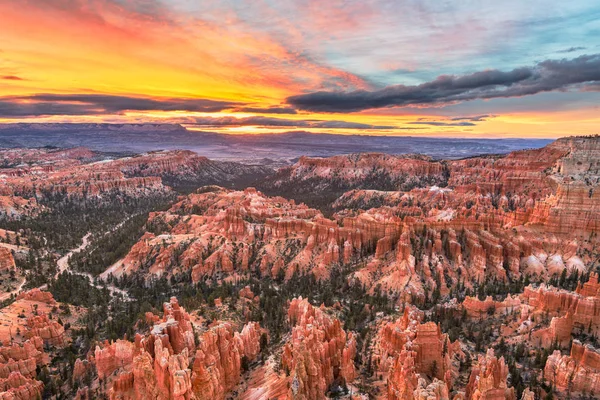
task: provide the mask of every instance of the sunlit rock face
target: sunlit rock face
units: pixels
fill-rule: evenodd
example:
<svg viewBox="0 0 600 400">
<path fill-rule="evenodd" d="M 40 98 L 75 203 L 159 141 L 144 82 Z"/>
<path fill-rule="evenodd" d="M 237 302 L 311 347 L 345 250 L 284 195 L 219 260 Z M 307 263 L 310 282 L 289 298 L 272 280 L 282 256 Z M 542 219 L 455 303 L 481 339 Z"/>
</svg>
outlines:
<svg viewBox="0 0 600 400">
<path fill-rule="evenodd" d="M 189 315 L 173 297 L 170 302 L 164 304 L 163 317 L 158 319 L 149 314 L 148 319 L 153 325 L 148 335 L 137 335 L 134 342 L 119 340 L 113 343 L 106 343 L 96 347 L 94 361 L 99 378 L 109 383 L 109 396 L 114 399 L 224 399 L 226 395 L 239 381 L 242 371 L 242 358 L 246 358 L 250 361 L 254 360 L 260 352 L 260 339 L 263 331 L 257 323 L 248 323 L 237 333 L 230 322 L 215 322 L 210 328 L 199 335 L 197 344 L 194 335 L 194 328 Z"/>
<path fill-rule="evenodd" d="M 48 351 L 63 348 L 66 344 L 63 326 L 54 320 L 50 319 L 47 312 L 57 303 L 51 293 L 35 289 L 21 293 L 17 298 L 16 302 L 7 307 L 2 309 L 2 318 L 10 318 L 15 310 L 19 310 L 24 321 L 9 327 L 9 337 L 2 337 L 3 342 L 0 346 L 0 399 L 7 399 L 32 400 L 42 398 L 44 384 L 38 374 L 42 368 L 49 366 L 51 360 Z"/>
<path fill-rule="evenodd" d="M 354 362 L 358 350 L 355 334 L 342 329 L 341 321 L 330 314 L 334 310 L 311 305 L 306 299 L 295 298 L 290 302 L 287 315 L 291 330 L 282 345 L 280 363 L 271 358 L 251 372 L 246 383 L 238 393 L 238 398 L 246 400 L 271 399 L 324 399 L 351 386 L 358 375 Z"/>
<path fill-rule="evenodd" d="M 324 158 L 301 157 L 293 166 L 279 170 L 277 175 L 271 178 L 269 184 L 273 188 L 292 195 L 315 189 L 319 190 L 325 195 L 330 191 L 334 191 L 340 188 L 350 189 L 355 188 L 371 189 L 406 190 L 410 188 L 445 184 L 447 177 L 447 169 L 445 164 L 420 155 L 409 155 L 399 156 L 375 153 L 358 153 L 360 154 L 343 155 Z"/>
<path fill-rule="evenodd" d="M 585 332 L 589 334 L 597 335 L 600 331 L 600 296 L 598 292 L 598 274 L 592 273 L 588 281 L 579 285 L 575 292 L 568 291 L 542 285 L 538 288 L 526 287 L 521 297 L 529 307 L 525 312 L 530 320 L 536 316 L 547 314 L 552 316 L 549 327 L 532 332 L 532 340 L 545 347 L 549 347 L 552 343 L 557 342 L 563 345 L 567 345 L 571 339 L 572 335 L 577 332 Z"/>
<path fill-rule="evenodd" d="M 13 256 L 11 250 L 5 247 L 0 247 L 0 272 L 5 271 L 14 271 L 16 267 L 15 261 Z"/>
<path fill-rule="evenodd" d="M 386 399 L 531 400 L 547 393 L 542 378 L 560 395 L 598 393 L 600 359 L 593 343 L 600 332 L 600 284 L 593 268 L 598 259 L 599 149 L 597 138 L 562 139 L 543 149 L 452 161 L 440 161 L 417 156 L 355 155 L 324 159 L 302 158 L 297 164 L 274 175 L 271 195 L 251 187 L 241 190 L 206 185 L 176 199 L 167 211 L 151 212 L 144 227 L 124 256 L 100 275 L 108 284 L 126 287 L 133 281 L 151 289 L 158 280 L 196 309 L 185 310 L 174 297 L 164 304 L 162 313 L 147 312 L 131 329 L 138 334 L 109 342 L 93 342 L 93 347 L 68 366 L 74 371 L 65 386 L 73 385 L 71 395 L 83 400 L 100 394 L 112 399 L 323 399 L 344 395 L 355 400 L 370 393 Z M 33 209 L 53 195 L 74 200 L 92 196 L 95 200 L 116 194 L 135 197 L 172 193 L 168 184 L 245 175 L 249 170 L 228 169 L 188 152 L 159 152 L 99 163 L 93 154 L 81 149 L 61 155 L 43 151 L 23 155 L 31 160 L 3 177 L 0 206 L 16 218 L 35 215 Z M 74 330 L 49 314 L 60 306 L 47 292 L 36 289 L 22 293 L 4 311 L 20 328 L 19 341 L 11 326 L 2 325 L 4 346 L 0 347 L 0 387 L 8 398 L 38 398 L 44 389 L 39 371 L 48 364 L 48 355 L 62 357 L 61 349 L 85 349 Z M 275 193 L 297 186 L 318 195 L 327 190 L 339 190 L 334 200 L 311 206 Z M 5 230 L 0 248 L 0 272 L 14 271 L 22 254 L 13 256 L 14 240 Z M 272 296 L 279 295 L 277 340 L 270 341 L 266 313 L 272 311 Z M 306 282 L 334 291 L 329 297 L 309 292 Z M 524 366 L 530 368 L 520 381 L 514 371 Z M 203 295 L 221 285 L 227 294 Z M 204 293 L 190 300 L 189 293 L 198 288 Z M 33 186 L 33 175 L 49 183 Z M 522 344 L 521 362 L 512 358 Z M 464 326 L 449 326 L 448 321 L 461 321 Z"/>
<path fill-rule="evenodd" d="M 600 389 L 600 351 L 588 345 L 582 345 L 579 341 L 575 340 L 572 345 L 570 355 L 561 355 L 561 352 L 557 350 L 548 358 L 544 371 L 544 378 L 555 385 L 560 391 L 564 392 L 568 391 L 576 393 L 599 393 Z"/>
<path fill-rule="evenodd" d="M 494 356 L 494 351 L 490 349 L 485 356 L 479 356 L 477 366 L 472 370 L 468 385 L 466 389 L 466 398 L 472 400 L 516 400 L 514 389 L 508 386 L 507 382 L 508 374 L 508 366 L 506 365 L 503 356 L 499 359 Z"/>
<path fill-rule="evenodd" d="M 173 298 L 170 303 L 165 303 L 164 316 L 160 319 L 148 318 L 155 323 L 148 335 L 137 335 L 134 342 L 122 340 L 97 346 L 94 361 L 100 379 L 108 383 L 110 399 L 225 399 L 239 383 L 243 370 L 243 359 L 251 361 L 259 356 L 261 337 L 265 332 L 256 322 L 247 323 L 239 332 L 235 331 L 232 322 L 216 321 L 198 336 L 198 342 L 185 340 L 194 329 L 187 314 Z M 253 398 L 259 393 L 269 393 L 278 398 L 324 399 L 326 394 L 334 387 L 344 387 L 352 382 L 358 375 L 353 362 L 356 355 L 356 341 L 352 333 L 343 331 L 339 320 L 328 315 L 324 310 L 314 307 L 306 300 L 299 298 L 292 301 L 289 307 L 288 316 L 292 330 L 281 351 L 281 365 L 284 371 L 276 372 L 267 364 L 259 368 L 264 368 L 260 389 L 256 387 L 250 387 L 240 394 L 240 398 Z"/>
<path fill-rule="evenodd" d="M 144 269 L 145 274 L 159 276 L 190 271 L 193 282 L 208 278 L 217 279 L 229 276 L 235 278 L 257 273 L 262 276 L 291 278 L 294 273 L 313 273 L 318 279 L 328 279 L 331 267 L 346 262 L 359 255 L 362 249 L 375 243 L 398 224 L 391 217 L 387 223 L 381 223 L 368 216 L 347 219 L 341 227 L 336 221 L 324 218 L 319 211 L 279 197 L 269 197 L 251 188 L 244 191 L 230 191 L 220 188 L 211 188 L 188 196 L 166 212 L 152 214 L 148 222 L 149 226 L 168 225 L 167 231 L 159 235 L 147 234 L 134 246 L 125 258 L 106 271 L 105 275 L 119 276 Z"/>
<path fill-rule="evenodd" d="M 506 282 L 528 276 L 538 280 L 547 280 L 563 273 L 584 272 L 597 241 L 599 209 L 597 168 L 593 160 L 599 138 L 560 140 L 542 149 L 513 152 L 505 157 L 477 157 L 464 160 L 440 162 L 414 157 L 405 158 L 380 155 L 342 156 L 329 159 L 303 159 L 277 180 L 306 176 L 325 180 L 338 179 L 355 183 L 367 180 L 369 170 L 375 166 L 391 176 L 403 176 L 408 164 L 422 177 L 443 176 L 445 181 L 438 186 L 430 182 L 404 191 L 355 189 L 344 194 L 333 204 L 337 213 L 326 219 L 320 211 L 281 197 L 268 196 L 252 188 L 239 192 L 216 187 L 203 188 L 183 199 L 166 212 L 152 213 L 147 224 L 156 232 L 145 235 L 124 258 L 107 270 L 103 276 L 120 276 L 140 272 L 147 277 L 190 274 L 192 282 L 242 279 L 251 276 L 291 279 L 294 274 L 313 274 L 318 280 L 328 280 L 332 268 L 361 261 L 361 267 L 352 274 L 350 280 L 404 301 L 421 302 L 436 289 L 444 296 L 460 283 L 468 287 L 491 280 Z M 505 303 L 499 310 L 516 306 Z"/>
<path fill-rule="evenodd" d="M 288 313 L 289 321 L 293 325 L 291 338 L 283 349 L 282 363 L 284 368 L 290 373 L 290 387 L 287 398 L 312 399 L 323 399 L 325 394 L 333 383 L 343 386 L 353 381 L 356 375 L 354 364 L 354 358 L 356 351 L 356 341 L 352 334 L 344 331 L 339 320 L 328 316 L 320 309 L 314 307 L 306 300 L 301 298 L 292 300 Z"/>
<path fill-rule="evenodd" d="M 460 343 L 456 342 L 452 343 L 447 336 L 440 331 L 439 326 L 432 322 L 422 323 L 423 314 L 415 308 L 406 307 L 403 316 L 395 321 L 385 321 L 380 325 L 371 350 L 371 362 L 376 375 L 380 375 L 385 382 L 387 399 L 450 399 L 449 394 L 458 375 L 457 361 L 464 356 L 460 348 Z"/>
<path fill-rule="evenodd" d="M 57 200 L 101 199 L 118 196 L 127 196 L 136 198 L 163 195 L 172 191 L 169 185 L 191 185 L 195 187 L 220 182 L 224 184 L 235 184 L 252 179 L 257 179 L 271 172 L 269 168 L 258 166 L 248 166 L 237 163 L 212 161 L 193 152 L 180 150 L 151 152 L 136 156 L 114 159 L 103 156 L 84 148 L 50 150 L 46 149 L 22 149 L 0 150 L 0 158 L 8 168 L 0 168 L 0 215 L 12 219 L 17 219 L 26 216 L 35 216 L 45 210 L 38 201 Z"/>
</svg>

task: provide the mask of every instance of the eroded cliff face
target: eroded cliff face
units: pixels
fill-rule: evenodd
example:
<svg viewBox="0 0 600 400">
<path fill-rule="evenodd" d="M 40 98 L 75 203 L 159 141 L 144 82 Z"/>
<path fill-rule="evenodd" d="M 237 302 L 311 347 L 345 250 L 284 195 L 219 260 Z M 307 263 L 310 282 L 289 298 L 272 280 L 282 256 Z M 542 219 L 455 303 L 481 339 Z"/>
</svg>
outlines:
<svg viewBox="0 0 600 400">
<path fill-rule="evenodd" d="M 354 379 L 356 375 L 354 364 L 354 358 L 356 351 L 356 342 L 352 333 L 346 333 L 342 328 L 339 320 L 328 316 L 320 309 L 314 307 L 306 300 L 299 298 L 292 301 L 289 308 L 288 317 L 293 326 L 291 338 L 283 348 L 282 363 L 285 370 L 289 372 L 290 378 L 290 387 L 287 398 L 294 399 L 324 399 L 326 393 L 333 384 L 343 387 Z"/>
<path fill-rule="evenodd" d="M 290 302 L 287 314 L 291 331 L 280 348 L 260 366 L 252 371 L 244 384 L 235 389 L 239 399 L 247 400 L 270 399 L 325 399 L 330 395 L 347 393 L 358 373 L 354 361 L 357 351 L 357 343 L 355 334 L 344 330 L 339 319 L 330 314 L 333 310 L 311 305 L 306 299 L 295 298 Z"/>
<path fill-rule="evenodd" d="M 579 393 L 586 393 L 593 396 L 600 392 L 600 351 L 588 345 L 582 345 L 579 341 L 574 340 L 570 351 L 570 355 L 562 355 L 560 351 L 556 350 L 553 354 L 549 356 L 544 369 L 544 378 L 553 384 L 562 392 Z"/>
<path fill-rule="evenodd" d="M 512 230 L 492 232 L 485 229 L 483 221 L 463 226 L 463 222 L 433 221 L 423 222 L 407 217 L 403 221 L 392 209 L 377 209 L 357 214 L 338 214 L 335 220 L 326 219 L 316 210 L 276 197 L 268 197 L 252 189 L 234 193 L 217 187 L 208 192 L 192 194 L 166 212 L 151 214 L 149 225 L 166 227 L 161 235 L 147 234 L 134 246 L 126 257 L 107 270 L 103 276 L 119 276 L 140 271 L 147 276 L 168 276 L 190 271 L 193 282 L 206 278 L 219 279 L 229 277 L 237 279 L 253 274 L 290 279 L 296 273 L 312 273 L 319 279 L 327 279 L 333 266 L 348 264 L 358 259 L 368 261 L 353 276 L 353 280 L 409 301 L 424 300 L 424 293 L 438 288 L 443 295 L 462 280 L 466 286 L 489 279 L 507 280 L 516 279 L 525 274 L 548 278 L 566 271 L 583 270 L 584 261 L 577 255 L 577 244 L 570 239 L 545 241 L 528 231 L 515 235 Z"/>
<path fill-rule="evenodd" d="M 521 307 L 521 300 L 517 295 L 513 296 L 509 295 L 504 301 L 494 301 L 491 296 L 486 297 L 486 299 L 482 301 L 475 297 L 467 296 L 463 302 L 462 305 L 465 310 L 466 314 L 469 318 L 480 319 L 484 318 L 487 315 L 503 315 L 511 314 L 516 311 L 520 311 Z"/>
<path fill-rule="evenodd" d="M 477 366 L 473 368 L 466 390 L 466 400 L 516 400 L 514 389 L 508 386 L 507 382 L 508 374 L 508 367 L 505 363 L 504 358 L 496 358 L 492 349 L 489 349 L 485 356 L 479 356 Z"/>
<path fill-rule="evenodd" d="M 295 273 L 312 273 L 320 279 L 327 279 L 331 266 L 349 262 L 364 249 L 398 227 L 398 223 L 392 217 L 386 221 L 378 221 L 368 216 L 347 219 L 341 227 L 335 221 L 324 218 L 318 211 L 279 197 L 269 197 L 251 188 L 241 191 L 230 191 L 220 188 L 211 188 L 188 196 L 166 212 L 154 213 L 150 216 L 149 225 L 165 226 L 166 231 L 160 235 L 147 234 L 136 244 L 125 258 L 104 273 L 119 276 L 140 270 L 149 275 L 172 275 L 190 270 L 193 282 L 206 278 L 241 277 L 254 273 L 275 278 L 281 274 L 288 280 Z"/>
<path fill-rule="evenodd" d="M 0 272 L 5 271 L 10 271 L 15 270 L 16 267 L 14 258 L 10 249 L 0 246 Z"/>
<path fill-rule="evenodd" d="M 401 159 L 378 155 L 312 160 L 304 159 L 294 172 L 299 177 L 307 174 L 329 179 L 346 171 L 355 171 L 344 179 L 361 181 L 372 164 L 402 174 L 406 162 L 428 165 L 420 172 L 449 175 L 446 187 L 431 186 L 403 192 L 379 192 L 371 190 L 355 190 L 339 198 L 335 207 L 373 205 L 373 197 L 388 199 L 385 206 L 361 210 L 342 209 L 328 219 L 315 209 L 278 197 L 269 197 L 251 188 L 241 191 L 231 191 L 216 187 L 208 187 L 188 196 L 168 211 L 150 215 L 149 226 L 162 226 L 161 235 L 146 234 L 126 257 L 104 273 L 119 276 L 140 271 L 147 276 L 169 276 L 190 272 L 193 282 L 205 279 L 241 279 L 254 274 L 289 279 L 295 274 L 312 273 L 318 279 L 327 280 L 334 265 L 349 265 L 359 259 L 366 262 L 351 277 L 352 281 L 409 302 L 426 301 L 425 294 L 438 290 L 444 296 L 461 282 L 469 288 L 490 280 L 507 282 L 525 276 L 545 280 L 563 273 L 584 272 L 597 244 L 599 190 L 595 190 L 599 180 L 593 158 L 600 139 L 561 140 L 543 149 L 517 152 L 504 157 L 484 157 L 448 162 L 444 165 L 419 158 Z M 578 167 L 563 167 L 564 163 Z"/>
<path fill-rule="evenodd" d="M 432 322 L 422 323 L 423 313 L 413 307 L 406 307 L 402 318 L 395 321 L 385 321 L 380 325 L 371 350 L 371 360 L 375 376 L 381 376 L 385 382 L 388 399 L 404 400 L 421 399 L 450 399 L 449 394 L 458 375 L 458 362 L 463 356 L 459 342 L 452 343 L 446 334 L 442 334 L 438 325 Z"/>
<path fill-rule="evenodd" d="M 119 164 L 119 160 L 98 161 L 94 162 L 98 157 L 87 149 L 68 149 L 64 150 L 36 150 L 30 155 L 25 154 L 26 162 L 0 171 L 3 176 L 2 180 L 3 186 L 1 195 L 14 196 L 20 196 L 37 200 L 56 195 L 75 198 L 87 196 L 92 197 L 100 197 L 115 191 L 130 195 L 141 195 L 150 193 L 154 191 L 166 191 L 159 176 L 145 177 L 127 177 L 124 172 L 125 168 Z M 6 162 L 12 160 L 11 155 L 14 150 L 0 152 L 0 155 Z M 139 163 L 143 163 L 148 160 L 140 159 Z"/>
<path fill-rule="evenodd" d="M 366 189 L 370 186 L 374 188 L 384 186 L 398 190 L 404 190 L 409 187 L 440 184 L 444 183 L 447 178 L 445 174 L 445 165 L 426 156 L 414 155 L 399 156 L 375 153 L 359 153 L 361 154 L 344 155 L 322 158 L 301 157 L 297 163 L 290 167 L 280 170 L 271 183 L 276 188 L 289 191 L 293 193 L 299 190 L 317 187 L 325 191 L 330 190 L 332 186 L 350 187 L 362 187 Z"/>
<path fill-rule="evenodd" d="M 240 378 L 242 371 L 242 358 L 253 361 L 260 352 L 260 341 L 263 331 L 257 323 L 248 323 L 237 333 L 230 322 L 216 322 L 204 332 L 196 332 L 198 338 L 196 343 L 194 326 L 188 314 L 173 297 L 170 302 L 164 304 L 164 313 L 162 318 L 156 318 L 152 315 L 147 316 L 147 320 L 153 323 L 149 333 L 145 335 L 138 334 L 133 342 L 122 340 L 96 347 L 94 361 L 99 378 L 108 382 L 110 399 L 223 399 Z"/>
<path fill-rule="evenodd" d="M 3 318 L 10 318 L 16 309 L 22 313 L 26 309 L 26 321 L 21 324 L 16 323 L 8 325 L 8 332 L 4 332 L 4 324 L 2 324 L 1 334 L 3 342 L 0 346 L 0 399 L 36 400 L 42 398 L 44 385 L 38 376 L 39 371 L 47 366 L 51 360 L 45 350 L 65 346 L 63 326 L 48 319 L 47 311 L 56 304 L 51 294 L 35 289 L 19 294 L 17 301 L 7 308 L 0 310 Z"/>
<path fill-rule="evenodd" d="M 19 218 L 23 216 L 35 216 L 45 209 L 38 202 L 57 198 L 66 199 L 76 199 L 89 198 L 100 199 L 116 196 L 144 197 L 164 194 L 170 191 L 169 185 L 179 185 L 195 187 L 220 182 L 226 184 L 236 184 L 244 181 L 257 179 L 271 172 L 269 168 L 258 166 L 248 166 L 237 163 L 211 161 L 190 151 L 158 151 L 135 156 L 116 159 L 109 159 L 83 148 L 52 150 L 36 149 L 0 150 L 0 158 L 6 167 L 0 169 L 0 215 L 10 218 Z"/>
<path fill-rule="evenodd" d="M 533 331 L 532 338 L 535 342 L 545 347 L 549 347 L 552 343 L 556 342 L 562 345 L 568 345 L 573 333 L 584 333 L 597 336 L 600 332 L 600 301 L 598 277 L 597 273 L 591 273 L 587 282 L 581 285 L 573 292 L 561 290 L 543 285 L 537 288 L 527 287 L 521 297 L 530 308 L 524 310 L 530 320 L 535 319 L 539 320 L 542 315 L 551 317 L 549 327 Z"/>
</svg>

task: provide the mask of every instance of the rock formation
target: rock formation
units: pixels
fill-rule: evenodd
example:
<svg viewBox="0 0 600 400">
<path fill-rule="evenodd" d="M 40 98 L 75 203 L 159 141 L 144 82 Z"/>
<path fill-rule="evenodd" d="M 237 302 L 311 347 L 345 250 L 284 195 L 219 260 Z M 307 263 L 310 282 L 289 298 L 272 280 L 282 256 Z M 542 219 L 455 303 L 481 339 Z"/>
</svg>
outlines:
<svg viewBox="0 0 600 400">
<path fill-rule="evenodd" d="M 10 373 L 10 375 L 6 378 L 0 378 L 0 399 L 7 400 L 17 399 L 22 400 L 34 400 L 42 398 L 43 384 L 42 382 L 24 376 L 20 373 L 15 371 Z"/>
<path fill-rule="evenodd" d="M 448 399 L 450 390 L 458 372 L 453 362 L 453 358 L 462 356 L 458 343 L 454 344 L 450 342 L 447 335 L 441 333 L 439 326 L 432 322 L 421 324 L 422 313 L 415 309 L 406 306 L 403 317 L 395 321 L 383 323 L 379 329 L 372 350 L 372 364 L 377 373 L 386 376 L 387 395 L 388 399 L 407 400 L 426 398 L 443 399 Z"/>
<path fill-rule="evenodd" d="M 516 311 L 520 311 L 521 305 L 520 299 L 516 296 L 509 296 L 503 301 L 495 301 L 489 296 L 484 300 L 482 301 L 475 297 L 467 296 L 463 302 L 462 305 L 466 312 L 468 317 L 477 319 L 481 319 L 488 315 L 502 314 L 501 315 L 511 314 Z"/>
<path fill-rule="evenodd" d="M 15 261 L 11 252 L 11 250 L 5 247 L 0 246 L 0 272 L 4 271 L 13 270 L 16 268 Z"/>
<path fill-rule="evenodd" d="M 248 166 L 233 162 L 221 162 L 209 160 L 190 151 L 160 151 L 115 160 L 109 159 L 98 160 L 102 156 L 83 148 L 72 149 L 22 149 L 0 150 L 0 157 L 9 168 L 0 168 L 2 188 L 0 192 L 0 215 L 12 218 L 19 218 L 24 215 L 37 215 L 44 209 L 36 201 L 56 196 L 67 198 L 106 198 L 117 195 L 122 196 L 143 197 L 163 194 L 171 190 L 163 183 L 200 186 L 219 182 L 223 184 L 240 182 L 261 177 L 270 172 L 270 168 L 259 166 Z"/>
<path fill-rule="evenodd" d="M 588 345 L 583 345 L 578 341 L 574 339 L 571 349 L 570 355 L 562 355 L 560 351 L 556 350 L 553 354 L 549 356 L 544 369 L 544 378 L 556 386 L 557 389 L 563 392 L 569 391 L 572 393 L 587 393 L 593 396 L 600 393 L 600 351 Z"/>
<path fill-rule="evenodd" d="M 506 365 L 503 356 L 499 359 L 494 356 L 494 352 L 491 348 L 485 356 L 479 356 L 478 364 L 472 370 L 466 390 L 466 400 L 516 400 L 514 389 L 508 386 L 507 382 L 508 374 L 508 366 Z"/>
<path fill-rule="evenodd" d="M 55 346 L 60 346 L 64 344 L 64 328 L 58 321 L 49 319 L 47 315 L 42 315 L 32 316 L 27 319 L 28 332 L 26 334 L 27 337 L 39 336 L 47 344 Z"/>
<path fill-rule="evenodd" d="M 170 302 L 164 304 L 163 317 L 159 319 L 147 318 L 154 323 L 148 335 L 137 335 L 134 342 L 119 340 L 96 348 L 94 359 L 99 378 L 110 382 L 110 397 L 114 399 L 223 399 L 240 378 L 242 371 L 242 358 L 253 361 L 260 352 L 260 338 L 263 332 L 258 323 L 247 323 L 240 332 L 235 332 L 233 325 L 227 322 L 218 322 L 198 336 L 198 346 L 194 338 L 194 328 L 189 315 L 173 297 Z"/>
<path fill-rule="evenodd" d="M 53 296 L 50 292 L 40 290 L 39 288 L 35 288 L 28 291 L 22 292 L 17 295 L 17 300 L 25 300 L 38 302 L 45 303 L 51 305 L 55 305 L 56 303 Z"/>
<path fill-rule="evenodd" d="M 45 350 L 64 345 L 64 328 L 54 320 L 50 320 L 40 307 L 39 312 L 36 307 L 22 327 L 24 331 L 21 335 L 17 334 L 19 340 L 14 340 L 11 333 L 11 341 L 0 346 L 0 399 L 7 399 L 32 400 L 41 398 L 43 390 L 43 382 L 38 379 L 38 369 L 49 364 L 49 356 Z M 41 291 L 37 288 L 27 292 L 21 293 L 15 305 L 19 308 L 34 304 L 52 306 L 56 303 L 50 293 Z"/>
<path fill-rule="evenodd" d="M 346 333 L 341 327 L 340 320 L 330 318 L 320 309 L 313 307 L 307 300 L 300 298 L 292 299 L 288 313 L 289 320 L 293 325 L 291 338 L 283 349 L 282 364 L 290 376 L 290 387 L 287 398 L 300 399 L 324 399 L 326 393 L 332 384 L 344 386 L 354 380 L 356 373 L 354 365 L 354 358 L 356 351 L 356 341 L 351 333 Z"/>
</svg>

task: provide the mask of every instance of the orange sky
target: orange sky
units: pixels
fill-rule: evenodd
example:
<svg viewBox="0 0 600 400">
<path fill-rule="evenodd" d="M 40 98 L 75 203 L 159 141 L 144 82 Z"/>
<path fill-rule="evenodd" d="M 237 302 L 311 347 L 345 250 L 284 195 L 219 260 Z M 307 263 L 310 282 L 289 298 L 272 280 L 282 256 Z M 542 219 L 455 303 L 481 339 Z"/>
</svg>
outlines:
<svg viewBox="0 0 600 400">
<path fill-rule="evenodd" d="M 278 132 L 294 129 L 295 120 L 303 130 L 319 132 L 399 135 L 547 137 L 597 133 L 600 120 L 597 91 L 572 89 L 562 97 L 562 89 L 533 97 L 446 103 L 422 106 L 396 106 L 332 113 L 290 108 L 288 97 L 317 91 L 342 92 L 357 90 L 376 91 L 395 84 L 418 85 L 439 75 L 475 72 L 484 61 L 480 54 L 476 59 L 477 69 L 449 62 L 449 71 L 431 67 L 428 61 L 445 57 L 454 61 L 454 55 L 402 60 L 395 52 L 387 59 L 381 54 L 390 43 L 378 43 L 376 37 L 393 38 L 403 32 L 393 33 L 375 24 L 382 11 L 373 4 L 356 2 L 354 7 L 333 2 L 323 11 L 310 0 L 304 9 L 293 9 L 312 17 L 298 22 L 282 10 L 274 10 L 267 1 L 257 1 L 242 9 L 219 2 L 207 1 L 203 10 L 189 9 L 189 1 L 175 1 L 168 5 L 159 1 L 73 0 L 19 1 L 0 0 L 0 122 L 35 121 L 157 121 L 193 123 L 207 118 L 264 116 L 271 119 L 264 125 L 235 126 L 235 121 L 213 129 L 226 133 Z M 50 101 L 33 97 L 41 94 L 122 96 L 137 99 L 198 99 L 229 103 L 220 110 L 207 112 L 161 106 L 156 109 L 112 109 L 108 112 L 96 104 L 58 98 Z M 438 32 L 427 36 L 427 46 L 443 48 L 443 40 Z M 317 121 L 342 121 L 341 127 L 324 127 Z M 403 66 L 412 68 L 404 75 L 389 71 Z M 367 53 L 357 60 L 351 51 Z M 69 112 L 69 106 L 83 106 L 76 112 Z M 268 107 L 290 109 L 274 113 Z M 478 37 L 459 39 L 477 43 Z M 505 71 L 513 66 L 497 65 Z M 62 107 L 57 112 L 52 101 Z M 353 122 L 366 125 L 350 127 Z M 417 71 L 423 78 L 413 78 Z"/>
</svg>

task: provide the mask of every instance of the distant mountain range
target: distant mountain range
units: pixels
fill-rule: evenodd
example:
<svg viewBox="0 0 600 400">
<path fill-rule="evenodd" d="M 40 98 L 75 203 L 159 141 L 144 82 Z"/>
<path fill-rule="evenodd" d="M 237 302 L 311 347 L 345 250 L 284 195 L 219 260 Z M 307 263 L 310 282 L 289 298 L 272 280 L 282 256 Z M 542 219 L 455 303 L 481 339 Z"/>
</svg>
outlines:
<svg viewBox="0 0 600 400">
<path fill-rule="evenodd" d="M 469 139 L 418 137 L 318 134 L 301 131 L 294 131 L 281 134 L 241 135 L 228 135 L 209 132 L 189 130 L 178 124 L 126 124 L 88 123 L 84 124 L 58 123 L 19 123 L 15 124 L 0 124 L 0 148 L 57 146 L 61 147 L 85 146 L 94 150 L 112 152 L 141 152 L 164 149 L 168 150 L 177 149 L 191 150 L 212 159 L 278 165 L 289 164 L 301 156 L 325 157 L 360 152 L 378 152 L 392 154 L 420 153 L 436 158 L 454 159 L 483 154 L 504 154 L 515 150 L 542 147 L 550 143 L 550 139 Z"/>
</svg>

